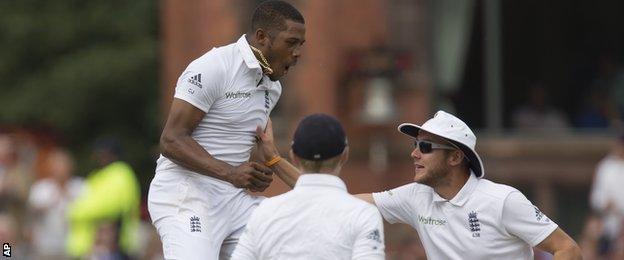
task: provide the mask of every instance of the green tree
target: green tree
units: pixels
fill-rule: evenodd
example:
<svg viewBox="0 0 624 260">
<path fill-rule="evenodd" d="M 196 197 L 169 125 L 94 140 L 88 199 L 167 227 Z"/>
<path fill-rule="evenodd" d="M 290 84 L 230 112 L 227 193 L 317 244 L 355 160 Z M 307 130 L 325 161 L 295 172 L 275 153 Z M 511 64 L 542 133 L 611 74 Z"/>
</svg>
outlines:
<svg viewBox="0 0 624 260">
<path fill-rule="evenodd" d="M 52 1 L 18 0 L 5 0 L 0 2 L 0 125 L 45 125 L 56 129 L 79 158 L 82 173 L 89 169 L 86 165 L 91 144 L 96 137 L 104 135 L 118 136 L 125 145 L 127 159 L 136 169 L 144 185 L 151 176 L 154 163 L 151 155 L 158 138 L 158 89 L 157 1 L 149 0 L 122 1 L 118 0 L 56 0 Z"/>
</svg>

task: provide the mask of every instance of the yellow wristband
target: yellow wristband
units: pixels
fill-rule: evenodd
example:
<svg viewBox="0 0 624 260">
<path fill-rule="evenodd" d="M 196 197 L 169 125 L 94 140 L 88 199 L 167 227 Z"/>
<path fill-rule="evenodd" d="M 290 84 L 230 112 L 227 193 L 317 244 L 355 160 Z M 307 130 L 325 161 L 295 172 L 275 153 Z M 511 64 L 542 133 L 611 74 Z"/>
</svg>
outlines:
<svg viewBox="0 0 624 260">
<path fill-rule="evenodd" d="M 281 157 L 278 155 L 275 156 L 271 159 L 269 161 L 265 162 L 265 166 L 270 167 L 274 165 L 280 161 L 281 161 L 282 157 Z"/>
</svg>

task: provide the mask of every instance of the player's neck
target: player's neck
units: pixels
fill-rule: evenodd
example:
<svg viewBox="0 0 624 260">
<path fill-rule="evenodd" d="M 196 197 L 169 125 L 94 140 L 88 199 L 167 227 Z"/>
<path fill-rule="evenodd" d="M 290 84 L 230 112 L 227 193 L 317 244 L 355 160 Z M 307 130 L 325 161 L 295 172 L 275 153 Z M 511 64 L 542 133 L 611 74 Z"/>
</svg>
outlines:
<svg viewBox="0 0 624 260">
<path fill-rule="evenodd" d="M 324 174 L 331 175 L 339 177 L 340 175 L 341 168 L 334 168 L 330 169 L 330 168 L 323 167 L 319 169 L 312 171 L 301 168 L 299 168 L 299 171 L 303 174 Z"/>
<path fill-rule="evenodd" d="M 251 50 L 258 62 L 262 69 L 264 73 L 265 74 L 269 75 L 273 73 L 273 70 L 265 55 L 263 54 L 266 53 L 259 48 L 255 46 L 253 42 L 248 41 Z"/>
<path fill-rule="evenodd" d="M 457 194 L 461 190 L 468 180 L 470 172 L 467 174 L 463 171 L 459 169 L 454 169 L 456 170 L 452 170 L 447 179 L 434 187 L 434 191 L 441 197 L 447 200 L 453 199 Z"/>
</svg>

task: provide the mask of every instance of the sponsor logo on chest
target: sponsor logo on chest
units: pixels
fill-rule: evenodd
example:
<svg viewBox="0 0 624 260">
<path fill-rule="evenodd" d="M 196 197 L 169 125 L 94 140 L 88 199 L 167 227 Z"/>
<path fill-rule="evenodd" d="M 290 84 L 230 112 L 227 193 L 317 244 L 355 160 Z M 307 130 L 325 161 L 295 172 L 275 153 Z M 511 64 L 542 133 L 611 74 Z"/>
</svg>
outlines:
<svg viewBox="0 0 624 260">
<path fill-rule="evenodd" d="M 226 92 L 225 94 L 225 98 L 228 99 L 246 99 L 251 97 L 252 95 L 252 91 L 246 92 L 236 91 L 238 92 Z"/>
<path fill-rule="evenodd" d="M 443 226 L 447 224 L 447 220 L 443 219 L 438 219 L 430 217 L 431 216 L 427 217 L 420 215 L 418 215 L 418 222 L 424 225 L 441 226 Z"/>
<path fill-rule="evenodd" d="M 226 92 L 223 97 L 227 100 L 258 100 L 256 101 L 261 102 L 263 103 L 258 103 L 258 105 L 262 105 L 264 109 L 263 109 L 266 114 L 269 114 L 271 108 L 272 102 L 269 91 L 268 90 L 264 90 L 263 96 L 263 102 L 258 99 L 251 99 L 254 95 L 254 91 L 246 91 L 248 92 L 239 91 L 233 92 L 235 91 Z"/>
</svg>

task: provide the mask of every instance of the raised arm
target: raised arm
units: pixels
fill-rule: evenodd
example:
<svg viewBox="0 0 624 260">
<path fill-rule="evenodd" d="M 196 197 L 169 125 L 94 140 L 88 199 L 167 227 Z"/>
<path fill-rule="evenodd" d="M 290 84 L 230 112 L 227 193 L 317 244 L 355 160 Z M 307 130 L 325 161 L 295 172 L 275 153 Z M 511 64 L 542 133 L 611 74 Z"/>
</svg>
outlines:
<svg viewBox="0 0 624 260">
<path fill-rule="evenodd" d="M 284 158 L 281 157 L 279 152 L 275 145 L 274 141 L 272 125 L 272 121 L 269 119 L 266 129 L 263 131 L 259 125 L 257 131 L 258 142 L 260 157 L 265 163 L 271 165 L 270 167 L 289 187 L 293 188 L 297 180 L 301 174 L 299 170 Z"/>
<path fill-rule="evenodd" d="M 271 170 L 263 165 L 254 162 L 242 164 L 236 167 L 230 165 L 213 157 L 190 136 L 206 113 L 187 102 L 180 99 L 174 98 L 167 121 L 163 130 L 160 140 L 160 146 L 162 154 L 176 163 L 188 169 L 198 173 L 220 179 L 231 183 L 236 187 L 243 188 L 247 188 L 253 191 L 262 191 L 266 189 L 272 181 Z"/>
</svg>

